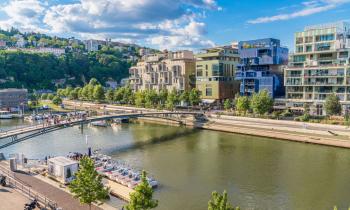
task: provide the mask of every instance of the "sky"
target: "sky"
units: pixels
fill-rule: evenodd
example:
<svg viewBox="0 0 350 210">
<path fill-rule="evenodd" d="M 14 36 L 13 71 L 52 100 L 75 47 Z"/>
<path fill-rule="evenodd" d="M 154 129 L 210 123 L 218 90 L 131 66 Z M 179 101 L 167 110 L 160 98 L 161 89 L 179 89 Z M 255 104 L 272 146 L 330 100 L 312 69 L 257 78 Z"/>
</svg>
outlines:
<svg viewBox="0 0 350 210">
<path fill-rule="evenodd" d="M 24 32 L 38 32 L 65 37 L 74 37 L 82 39 L 100 39 L 111 38 L 112 40 L 138 44 L 144 46 L 160 49 L 178 50 L 183 49 L 197 50 L 218 45 L 226 45 L 234 41 L 240 41 L 264 38 L 276 38 L 281 40 L 281 44 L 293 50 L 293 37 L 295 32 L 302 31 L 305 26 L 345 20 L 350 20 L 350 0 L 208 0 L 0 0 L 0 28 L 7 29 L 14 27 Z"/>
</svg>

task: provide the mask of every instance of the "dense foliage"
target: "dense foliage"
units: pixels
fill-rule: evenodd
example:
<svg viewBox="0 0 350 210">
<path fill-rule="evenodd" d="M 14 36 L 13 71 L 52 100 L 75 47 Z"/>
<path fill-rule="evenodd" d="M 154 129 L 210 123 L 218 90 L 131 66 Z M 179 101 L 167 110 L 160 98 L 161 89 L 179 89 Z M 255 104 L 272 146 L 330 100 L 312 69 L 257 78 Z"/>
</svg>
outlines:
<svg viewBox="0 0 350 210">
<path fill-rule="evenodd" d="M 241 208 L 237 207 L 235 208 L 231 206 L 228 201 L 227 192 L 225 191 L 224 190 L 223 195 L 219 194 L 218 192 L 214 191 L 213 193 L 212 191 L 212 196 L 210 201 L 208 203 L 208 210 L 238 210 Z"/>
<path fill-rule="evenodd" d="M 78 52 L 70 52 L 57 57 L 52 54 L 17 52 L 1 50 L 0 53 L 0 78 L 4 80 L 0 84 L 0 88 L 8 88 L 13 87 L 20 88 L 22 87 L 30 89 L 55 89 L 64 85 L 81 86 L 92 77 L 96 78 L 104 84 L 109 79 L 119 81 L 123 78 L 128 77 L 128 69 L 131 65 L 131 63 L 125 60 L 120 51 L 112 49 L 106 48 L 99 51 L 86 54 Z"/>
<path fill-rule="evenodd" d="M 153 190 L 146 178 L 146 172 L 142 171 L 141 179 L 141 183 L 135 188 L 135 192 L 131 193 L 130 196 L 130 200 L 129 204 L 125 206 L 125 209 L 130 210 L 147 210 L 155 208 L 158 206 L 158 200 L 154 200 L 153 197 Z"/>
<path fill-rule="evenodd" d="M 325 104 L 324 104 L 327 116 L 328 115 L 337 115 L 341 114 L 341 106 L 339 98 L 334 92 L 326 97 Z"/>
<path fill-rule="evenodd" d="M 94 167 L 94 163 L 92 159 L 86 156 L 80 160 L 80 167 L 79 171 L 75 175 L 76 179 L 71 182 L 69 186 L 69 190 L 73 193 L 74 197 L 79 199 L 80 203 L 89 205 L 90 209 L 92 204 L 98 202 L 96 201 L 101 201 L 105 200 L 108 196 L 108 188 L 105 188 L 102 182 L 102 178 L 97 172 Z"/>
<path fill-rule="evenodd" d="M 193 106 L 200 104 L 200 94 L 197 89 L 193 89 L 190 91 L 185 91 L 181 93 L 175 90 L 169 92 L 166 90 L 161 90 L 159 93 L 154 90 L 149 90 L 133 92 L 129 86 L 117 88 L 116 90 L 110 89 L 105 90 L 95 78 L 92 78 L 88 84 L 81 88 L 79 87 L 74 88 L 70 87 L 63 89 L 57 89 L 57 95 L 63 97 L 67 97 L 68 99 L 75 100 L 97 101 L 98 102 L 105 101 L 111 103 L 125 104 L 134 105 L 138 107 L 155 108 L 164 108 L 173 109 L 177 105 L 179 105 L 181 101 L 188 104 L 195 105 Z M 49 96 L 43 95 L 44 99 Z"/>
</svg>

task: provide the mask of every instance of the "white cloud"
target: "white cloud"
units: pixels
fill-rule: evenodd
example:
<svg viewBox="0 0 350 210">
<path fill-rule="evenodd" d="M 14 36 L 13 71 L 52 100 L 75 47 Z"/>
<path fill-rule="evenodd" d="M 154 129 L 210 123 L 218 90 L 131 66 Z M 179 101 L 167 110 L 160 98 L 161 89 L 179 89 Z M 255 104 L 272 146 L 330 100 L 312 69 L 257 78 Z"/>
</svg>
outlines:
<svg viewBox="0 0 350 210">
<path fill-rule="evenodd" d="M 261 17 L 251 20 L 248 21 L 248 23 L 253 24 L 265 23 L 277 21 L 293 19 L 295 18 L 307 16 L 327 11 L 334 9 L 346 3 L 350 3 L 350 0 L 310 0 L 312 1 L 308 1 L 302 2 L 302 9 L 299 10 L 291 13 L 280 14 L 278 15 Z"/>
<path fill-rule="evenodd" d="M 37 29 L 40 23 L 40 19 L 44 12 L 45 8 L 44 4 L 38 0 L 13 0 L 6 4 L 3 4 L 1 9 L 8 17 L 6 20 L 0 21 L 0 27 L 7 29 L 13 26 L 18 26 L 22 29 L 28 31 Z"/>
<path fill-rule="evenodd" d="M 194 46 L 197 44 L 209 43 L 211 41 L 198 41 L 205 39 L 206 29 L 206 24 L 199 20 L 206 18 L 201 14 L 207 10 L 221 10 L 216 0 L 140 0 L 77 0 L 63 4 L 58 1 L 34 0 L 8 0 L 8 2 L 3 10 L 8 15 L 8 19 L 2 23 L 0 21 L 0 26 L 13 26 L 25 31 L 38 29 L 34 31 L 46 31 L 53 34 L 75 34 L 81 37 L 88 37 L 109 38 L 121 40 L 126 40 L 134 42 L 146 42 L 153 39 L 151 37 L 163 37 L 165 40 L 172 36 L 172 42 L 174 47 L 176 40 L 184 46 Z"/>
</svg>

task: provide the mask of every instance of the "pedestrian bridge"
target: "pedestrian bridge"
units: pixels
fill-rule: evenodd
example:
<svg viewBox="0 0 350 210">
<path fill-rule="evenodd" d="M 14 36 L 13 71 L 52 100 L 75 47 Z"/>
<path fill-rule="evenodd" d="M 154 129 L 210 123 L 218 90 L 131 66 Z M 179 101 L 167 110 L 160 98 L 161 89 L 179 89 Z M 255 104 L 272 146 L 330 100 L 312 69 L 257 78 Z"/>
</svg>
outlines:
<svg viewBox="0 0 350 210">
<path fill-rule="evenodd" d="M 81 119 L 74 120 L 68 121 L 63 121 L 59 123 L 55 124 L 42 124 L 31 126 L 24 127 L 0 132 L 0 149 L 1 149 L 37 136 L 41 135 L 58 130 L 70 127 L 80 125 L 82 129 L 83 124 L 85 124 L 96 121 L 118 119 L 125 119 L 143 117 L 151 116 L 152 117 L 159 117 L 165 119 L 174 120 L 174 116 L 178 116 L 178 121 L 181 121 L 181 116 L 186 115 L 191 115 L 195 117 L 196 120 L 200 116 L 204 115 L 200 112 L 138 112 L 136 113 L 132 113 L 114 114 L 98 116 L 88 117 Z"/>
</svg>

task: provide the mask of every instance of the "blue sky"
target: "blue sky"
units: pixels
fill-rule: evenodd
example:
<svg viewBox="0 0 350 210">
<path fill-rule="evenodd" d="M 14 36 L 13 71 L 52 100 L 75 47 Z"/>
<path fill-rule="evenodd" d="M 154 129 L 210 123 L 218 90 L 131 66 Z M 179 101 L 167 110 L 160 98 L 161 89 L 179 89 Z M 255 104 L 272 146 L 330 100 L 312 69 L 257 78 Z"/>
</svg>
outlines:
<svg viewBox="0 0 350 210">
<path fill-rule="evenodd" d="M 303 30 L 304 26 L 350 19 L 350 0 L 306 0 L 302 1 L 296 0 L 0 0 L 0 27 L 6 29 L 12 26 L 24 31 L 33 31 L 67 37 L 73 36 L 83 39 L 94 38 L 98 39 L 111 38 L 119 41 L 130 42 L 162 49 L 198 49 L 218 45 L 228 44 L 234 40 L 246 40 L 270 37 L 281 39 L 282 44 L 293 49 L 293 36 L 294 32 Z"/>
</svg>

